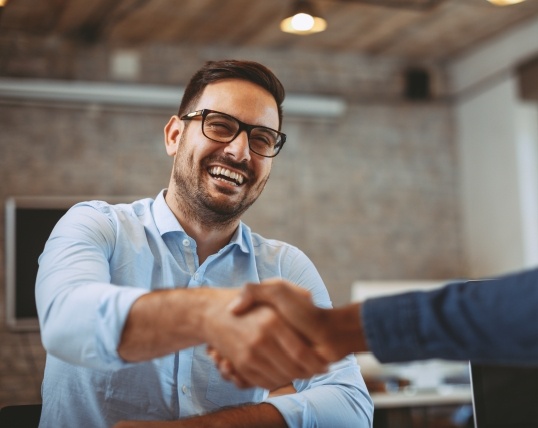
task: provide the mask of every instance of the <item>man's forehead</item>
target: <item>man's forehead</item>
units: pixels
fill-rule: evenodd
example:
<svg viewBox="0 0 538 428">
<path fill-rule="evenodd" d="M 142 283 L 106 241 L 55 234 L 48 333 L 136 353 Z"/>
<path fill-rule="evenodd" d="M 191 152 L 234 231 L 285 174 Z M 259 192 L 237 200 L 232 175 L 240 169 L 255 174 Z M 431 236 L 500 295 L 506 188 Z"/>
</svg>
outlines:
<svg viewBox="0 0 538 428">
<path fill-rule="evenodd" d="M 196 109 L 200 109 L 207 108 L 212 109 L 236 116 L 240 119 L 247 121 L 251 120 L 247 116 L 254 116 L 263 121 L 265 126 L 274 127 L 278 125 L 278 110 L 276 102 L 272 94 L 264 88 L 252 82 L 240 79 L 227 79 L 208 84 L 204 89 L 197 103 Z"/>
</svg>

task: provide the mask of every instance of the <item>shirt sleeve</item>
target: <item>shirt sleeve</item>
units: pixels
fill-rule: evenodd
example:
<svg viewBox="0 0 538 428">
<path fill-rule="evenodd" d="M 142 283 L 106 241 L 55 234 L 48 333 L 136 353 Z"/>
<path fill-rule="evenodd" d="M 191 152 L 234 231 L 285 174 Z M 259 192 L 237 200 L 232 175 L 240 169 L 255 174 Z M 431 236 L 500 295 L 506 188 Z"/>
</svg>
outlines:
<svg viewBox="0 0 538 428">
<path fill-rule="evenodd" d="M 470 360 L 480 363 L 509 364 L 538 364 L 538 270 L 530 270 L 504 276 L 497 279 L 451 283 L 439 289 L 427 292 L 413 292 L 367 300 L 362 306 L 361 315 L 368 344 L 376 358 L 385 363 L 438 358 L 453 360 Z"/>
<path fill-rule="evenodd" d="M 356 360 L 355 356 L 350 355 L 336 363 L 332 364 L 328 372 L 307 380 L 299 380 L 292 382 L 298 393 L 273 397 L 266 400 L 280 411 L 289 427 L 325 427 L 354 428 L 371 427 L 373 422 L 373 403 L 369 395 Z M 298 251 L 288 258 L 289 265 L 284 267 L 283 271 L 286 275 L 286 279 L 308 289 L 311 292 L 316 305 L 327 308 L 331 307 L 329 295 L 318 272 L 311 261 L 302 252 Z"/>
<path fill-rule="evenodd" d="M 110 282 L 109 260 L 114 250 L 115 242 L 115 228 L 111 216 L 107 215 L 107 208 L 98 209 L 84 204 L 72 207 L 54 228 L 39 259 L 39 267 L 36 284 L 36 300 L 43 344 L 48 353 L 62 360 L 73 364 L 101 369 L 120 368 L 128 365 L 117 355 L 117 349 L 126 317 L 134 301 L 147 291 L 143 289 L 125 286 L 114 286 Z"/>
</svg>

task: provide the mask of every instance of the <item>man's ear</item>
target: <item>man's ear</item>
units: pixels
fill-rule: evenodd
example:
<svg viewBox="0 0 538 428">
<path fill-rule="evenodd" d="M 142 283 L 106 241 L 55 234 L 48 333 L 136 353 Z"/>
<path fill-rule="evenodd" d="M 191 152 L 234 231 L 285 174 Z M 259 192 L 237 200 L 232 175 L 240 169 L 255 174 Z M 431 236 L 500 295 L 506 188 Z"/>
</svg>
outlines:
<svg viewBox="0 0 538 428">
<path fill-rule="evenodd" d="M 167 154 L 170 156 L 176 156 L 177 150 L 182 133 L 184 129 L 184 122 L 180 120 L 178 116 L 175 115 L 170 118 L 169 122 L 165 125 L 164 130 L 164 137 Z"/>
</svg>

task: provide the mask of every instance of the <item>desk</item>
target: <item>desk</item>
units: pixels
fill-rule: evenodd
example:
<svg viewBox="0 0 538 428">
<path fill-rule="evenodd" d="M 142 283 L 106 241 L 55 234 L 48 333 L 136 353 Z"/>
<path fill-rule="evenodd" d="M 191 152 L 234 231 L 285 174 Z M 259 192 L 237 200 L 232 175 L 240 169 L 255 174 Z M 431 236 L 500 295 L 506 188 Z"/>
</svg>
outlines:
<svg viewBox="0 0 538 428">
<path fill-rule="evenodd" d="M 374 428 L 453 427 L 455 426 L 451 419 L 456 413 L 468 419 L 472 401 L 472 395 L 468 373 L 468 364 L 443 361 L 439 360 L 394 364 L 380 364 L 371 353 L 356 355 L 363 376 L 367 382 L 374 405 Z"/>
<path fill-rule="evenodd" d="M 470 404 L 472 399 L 472 394 L 470 386 L 466 385 L 459 386 L 441 386 L 435 390 L 415 391 L 411 389 L 395 392 L 375 392 L 370 394 L 375 407 L 379 409 L 409 407 L 439 406 L 446 405 L 459 405 Z"/>
<path fill-rule="evenodd" d="M 370 394 L 374 403 L 374 428 L 382 428 L 421 427 L 428 428 L 432 426 L 451 426 L 451 420 L 456 411 L 464 410 L 463 415 L 468 423 L 471 418 L 470 406 L 472 398 L 471 388 L 467 385 L 460 385 L 456 386 L 442 386 L 434 390 L 424 390 L 414 391 L 410 389 L 394 392 L 374 392 Z M 464 405 L 468 407 L 463 409 Z"/>
</svg>

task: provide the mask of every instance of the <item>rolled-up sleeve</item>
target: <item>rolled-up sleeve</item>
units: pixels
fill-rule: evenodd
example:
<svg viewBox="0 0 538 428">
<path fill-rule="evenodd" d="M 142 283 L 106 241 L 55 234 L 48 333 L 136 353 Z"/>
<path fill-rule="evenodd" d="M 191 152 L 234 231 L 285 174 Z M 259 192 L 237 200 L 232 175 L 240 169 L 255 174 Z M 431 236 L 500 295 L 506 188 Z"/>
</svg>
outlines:
<svg viewBox="0 0 538 428">
<path fill-rule="evenodd" d="M 105 213 L 89 205 L 76 205 L 58 223 L 52 232 L 39 261 L 39 267 L 36 285 L 36 300 L 43 344 L 48 353 L 64 361 L 82 366 L 98 368 L 118 368 L 128 365 L 116 354 L 124 323 L 131 306 L 146 290 L 133 287 L 111 285 L 109 260 L 115 249 L 114 223 Z"/>
<path fill-rule="evenodd" d="M 320 427 L 359 428 L 372 426 L 373 420 L 373 403 L 369 395 L 355 358 L 351 355 L 332 365 L 328 373 L 305 381 L 301 380 L 293 382 L 298 393 L 268 398 L 267 402 L 273 405 L 280 411 L 289 427 Z"/>
</svg>

